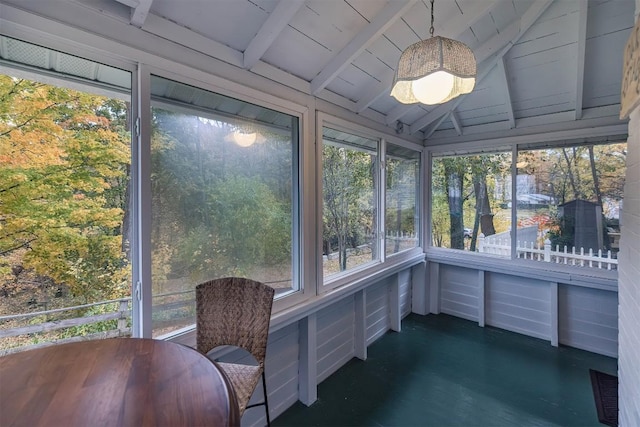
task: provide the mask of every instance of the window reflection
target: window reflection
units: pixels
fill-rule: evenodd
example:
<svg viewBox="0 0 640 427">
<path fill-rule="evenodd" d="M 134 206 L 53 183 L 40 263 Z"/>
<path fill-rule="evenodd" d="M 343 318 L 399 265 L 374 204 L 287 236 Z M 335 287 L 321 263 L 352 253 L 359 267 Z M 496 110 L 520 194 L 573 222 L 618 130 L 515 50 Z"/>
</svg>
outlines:
<svg viewBox="0 0 640 427">
<path fill-rule="evenodd" d="M 229 276 L 241 276 L 268 283 L 281 295 L 297 290 L 297 281 L 293 276 L 294 207 L 293 202 L 295 157 L 297 142 L 297 118 L 278 112 L 155 76 L 152 82 L 153 95 L 152 110 L 152 255 L 154 335 L 162 334 L 195 323 L 194 286 L 202 281 Z"/>
</svg>

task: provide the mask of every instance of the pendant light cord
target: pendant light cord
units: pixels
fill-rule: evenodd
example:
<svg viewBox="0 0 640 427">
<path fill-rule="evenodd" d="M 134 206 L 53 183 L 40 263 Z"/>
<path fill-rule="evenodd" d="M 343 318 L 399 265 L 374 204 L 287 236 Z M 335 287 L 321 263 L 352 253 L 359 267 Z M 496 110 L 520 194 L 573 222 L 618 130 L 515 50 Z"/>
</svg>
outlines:
<svg viewBox="0 0 640 427">
<path fill-rule="evenodd" d="M 430 34 L 432 38 L 434 35 L 434 0 L 431 0 L 431 19 Z"/>
</svg>

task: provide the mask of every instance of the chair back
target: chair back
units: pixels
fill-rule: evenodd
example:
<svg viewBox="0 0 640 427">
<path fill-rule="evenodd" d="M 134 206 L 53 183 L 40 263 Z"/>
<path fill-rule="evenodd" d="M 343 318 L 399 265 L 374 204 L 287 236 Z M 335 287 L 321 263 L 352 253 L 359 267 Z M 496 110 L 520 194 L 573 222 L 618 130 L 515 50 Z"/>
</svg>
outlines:
<svg viewBox="0 0 640 427">
<path fill-rule="evenodd" d="M 230 277 L 207 281 L 196 286 L 196 330 L 197 350 L 204 354 L 219 346 L 230 345 L 242 348 L 249 352 L 263 368 L 265 359 L 269 327 L 274 294 L 274 289 L 260 282 L 245 278 Z"/>
</svg>

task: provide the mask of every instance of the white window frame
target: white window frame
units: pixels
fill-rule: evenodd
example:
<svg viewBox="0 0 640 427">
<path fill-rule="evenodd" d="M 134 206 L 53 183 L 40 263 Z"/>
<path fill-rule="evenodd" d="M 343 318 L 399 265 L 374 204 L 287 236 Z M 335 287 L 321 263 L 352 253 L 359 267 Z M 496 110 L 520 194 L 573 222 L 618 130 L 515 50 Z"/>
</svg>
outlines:
<svg viewBox="0 0 640 427">
<path fill-rule="evenodd" d="M 418 240 L 416 247 L 423 247 L 424 237 L 423 239 L 424 221 L 424 214 L 423 201 L 427 198 L 423 196 L 425 193 L 424 189 L 425 177 L 427 170 L 424 166 L 424 149 L 415 150 L 415 147 L 410 147 L 405 144 L 401 144 L 389 138 L 385 139 L 384 163 L 385 167 L 385 174 L 383 178 L 383 194 L 386 204 L 386 192 L 387 184 L 386 180 L 387 148 L 390 145 L 411 149 L 418 154 L 419 165 L 416 193 L 415 207 L 417 219 L 415 224 L 416 230 L 416 236 Z M 395 253 L 386 254 L 386 226 L 382 250 L 385 252 L 385 259 L 395 257 L 407 251 L 412 251 L 416 248 L 412 248 Z M 386 210 L 381 214 L 386 218 Z"/>
<path fill-rule="evenodd" d="M 379 280 L 424 260 L 426 198 L 422 196 L 419 210 L 420 224 L 420 246 L 394 255 L 375 265 L 344 277 L 331 290 L 322 284 L 322 223 L 316 219 L 321 215 L 322 195 L 318 177 L 321 172 L 321 139 L 316 136 L 325 118 L 351 132 L 362 133 L 381 140 L 381 144 L 389 142 L 421 152 L 420 189 L 425 189 L 425 149 L 421 144 L 396 137 L 381 127 L 374 131 L 363 121 L 359 124 L 326 114 L 318 110 L 320 105 L 339 116 L 339 109 L 329 104 L 325 105 L 314 97 L 285 88 L 281 96 L 272 95 L 278 87 L 267 81 L 256 79 L 244 84 L 224 78 L 228 74 L 213 74 L 207 61 L 195 64 L 180 63 L 134 48 L 127 48 L 123 51 L 121 45 L 108 39 L 93 37 L 85 43 L 76 42 L 83 33 L 58 22 L 38 17 L 39 30 L 3 20 L 3 34 L 21 40 L 126 70 L 132 73 L 131 103 L 132 119 L 131 221 L 132 305 L 133 337 L 151 337 L 151 299 L 146 297 L 151 292 L 150 233 L 150 151 L 150 137 L 148 133 L 151 118 L 150 81 L 151 74 L 170 79 L 295 116 L 299 118 L 298 183 L 293 202 L 297 208 L 299 239 L 295 239 L 293 250 L 299 252 L 298 273 L 300 291 L 274 301 L 274 327 L 330 303 L 365 286 L 372 281 Z M 163 338 L 190 341 L 195 327 L 189 327 Z M 383 203 L 377 214 L 384 216 Z M 384 193 L 377 199 L 384 202 Z M 136 127 L 142 131 L 136 137 Z M 382 244 L 380 254 L 385 257 Z M 387 177 L 383 170 L 379 175 Z M 385 185 L 378 185 L 382 191 Z"/>
<path fill-rule="evenodd" d="M 317 148 L 318 192 L 316 201 L 318 208 L 318 218 L 316 231 L 318 240 L 317 247 L 318 252 L 317 265 L 319 289 L 319 294 L 328 293 L 366 279 L 417 257 L 424 257 L 423 245 L 424 239 L 420 238 L 419 245 L 415 248 L 397 253 L 387 257 L 385 253 L 385 232 L 386 228 L 384 223 L 386 194 L 386 145 L 390 142 L 396 145 L 414 150 L 421 154 L 421 160 L 419 177 L 423 177 L 425 169 L 423 159 L 424 147 L 407 141 L 374 131 L 368 128 L 320 111 L 317 114 L 316 134 Z M 375 184 L 377 217 L 376 242 L 379 258 L 362 265 L 333 275 L 325 281 L 323 270 L 322 249 L 323 210 L 322 171 L 322 156 L 323 130 L 324 126 L 333 129 L 379 141 L 377 157 L 378 169 L 378 179 Z M 424 197 L 421 197 L 417 205 L 419 219 L 418 224 L 421 229 L 425 218 L 423 204 Z M 424 182 L 422 178 L 418 184 L 424 189 Z M 416 234 L 423 236 L 422 229 Z"/>
<path fill-rule="evenodd" d="M 315 256 L 315 251 L 306 249 L 315 247 L 310 240 L 311 234 L 307 232 L 310 224 L 305 224 L 305 208 L 308 204 L 307 198 L 311 197 L 310 192 L 302 191 L 309 183 L 313 176 L 312 171 L 301 166 L 308 164 L 311 151 L 305 141 L 306 129 L 309 125 L 309 116 L 308 109 L 287 101 L 245 87 L 241 93 L 229 88 L 232 84 L 221 86 L 206 81 L 211 79 L 209 74 L 195 70 L 187 75 L 139 63 L 140 99 L 145 101 L 140 103 L 139 115 L 142 129 L 139 137 L 140 159 L 147 159 L 141 163 L 140 170 L 144 173 L 140 177 L 137 200 L 145 207 L 136 216 L 142 249 L 143 266 L 138 279 L 141 284 L 142 304 L 141 315 L 143 326 L 151 323 L 151 299 L 143 297 L 151 294 L 151 257 L 150 253 L 151 241 L 151 206 L 150 164 L 150 135 L 147 131 L 151 126 L 151 94 L 150 83 L 152 75 L 164 78 L 288 114 L 298 119 L 298 148 L 293 150 L 297 157 L 294 161 L 297 172 L 297 187 L 293 189 L 292 205 L 294 209 L 292 243 L 292 281 L 297 285 L 298 290 L 289 292 L 274 300 L 274 314 L 307 300 L 316 294 L 315 286 L 306 279 L 308 273 L 304 267 L 310 258 Z M 193 325 L 158 338 L 169 339 L 194 331 Z M 143 337 L 151 337 L 150 326 L 143 329 Z"/>
<path fill-rule="evenodd" d="M 516 194 L 515 187 L 517 172 L 516 161 L 518 151 L 545 148 L 558 148 L 575 145 L 577 139 L 584 138 L 584 145 L 588 144 L 587 138 L 594 137 L 587 128 L 576 132 L 571 139 L 562 138 L 540 141 L 540 135 L 517 137 L 508 141 L 488 140 L 448 145 L 425 147 L 427 166 L 425 176 L 429 185 L 424 187 L 428 204 L 424 217 L 425 227 L 424 244 L 427 261 L 450 263 L 463 267 L 473 268 L 510 274 L 516 273 L 521 276 L 558 282 L 583 284 L 589 287 L 597 287 L 608 288 L 608 282 L 618 277 L 617 271 L 550 263 L 538 262 L 516 258 L 517 233 L 513 233 L 511 239 L 511 254 L 509 258 L 499 257 L 455 249 L 436 247 L 432 246 L 432 183 L 433 179 L 431 175 L 433 159 L 447 156 L 484 154 L 500 152 L 512 152 L 511 179 L 512 207 L 516 206 Z M 511 210 L 511 224 L 517 224 L 517 208 Z M 591 142 L 607 143 L 609 137 L 603 134 L 600 141 Z"/>
</svg>

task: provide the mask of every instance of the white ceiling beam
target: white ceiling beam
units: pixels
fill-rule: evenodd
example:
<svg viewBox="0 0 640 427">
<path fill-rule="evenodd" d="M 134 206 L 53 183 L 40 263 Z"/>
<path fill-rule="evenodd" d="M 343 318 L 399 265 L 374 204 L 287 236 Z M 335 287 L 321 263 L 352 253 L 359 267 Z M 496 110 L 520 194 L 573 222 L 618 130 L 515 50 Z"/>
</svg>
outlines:
<svg viewBox="0 0 640 427">
<path fill-rule="evenodd" d="M 503 1 L 499 0 L 493 0 L 491 1 L 479 1 L 464 3 L 469 5 L 471 5 L 458 15 L 442 24 L 436 35 L 449 38 L 456 39 L 479 20 L 489 13 Z"/>
<path fill-rule="evenodd" d="M 508 74 L 506 69 L 506 65 L 504 55 L 497 63 L 498 69 L 499 74 L 500 72 L 500 78 L 504 88 L 505 98 L 505 104 L 507 111 L 509 121 L 509 125 L 511 129 L 515 128 L 516 126 L 511 94 L 510 90 Z"/>
<path fill-rule="evenodd" d="M 389 112 L 387 114 L 385 119 L 386 125 L 390 125 L 394 123 L 406 114 L 418 108 L 419 104 L 415 103 L 417 104 L 412 104 L 408 105 L 404 104 L 400 104 L 395 107 Z"/>
<path fill-rule="evenodd" d="M 390 88 L 393 83 L 393 74 L 382 77 L 381 81 L 377 81 L 372 84 L 368 87 L 363 90 L 363 97 L 358 100 L 356 105 L 358 109 L 357 112 L 360 113 L 365 110 L 376 101 L 383 96 L 390 96 L 389 91 L 385 88 Z"/>
<path fill-rule="evenodd" d="M 157 15 L 151 14 L 146 21 L 144 27 L 144 31 L 151 34 L 174 42 L 183 46 L 187 46 L 191 49 L 241 68 L 243 63 L 242 53 L 230 47 L 194 32 L 185 27 L 168 20 Z"/>
<path fill-rule="evenodd" d="M 552 113 L 546 124 L 537 124 L 530 126 L 526 124 L 515 129 L 497 129 L 480 132 L 475 131 L 475 126 L 465 128 L 465 135 L 461 136 L 438 137 L 428 140 L 426 146 L 431 147 L 443 146 L 447 149 L 466 148 L 467 150 L 476 147 L 486 146 L 486 141 L 492 141 L 496 145 L 503 145 L 513 143 L 542 143 L 550 141 L 558 141 L 582 138 L 605 138 L 617 135 L 626 135 L 628 131 L 628 123 L 620 123 L 617 115 L 608 117 L 589 119 L 555 122 L 554 116 L 558 113 Z M 485 127 L 483 124 L 476 127 Z"/>
<path fill-rule="evenodd" d="M 132 11 L 130 22 L 133 25 L 141 29 L 146 20 L 149 13 L 150 8 L 154 0 L 139 0 L 137 5 Z"/>
<path fill-rule="evenodd" d="M 451 113 L 451 111 L 448 112 L 448 113 L 441 116 L 431 127 L 425 134 L 424 138 L 427 139 L 433 135 L 433 134 L 436 130 L 446 119 L 450 117 Z"/>
<path fill-rule="evenodd" d="M 244 69 L 250 69 L 257 63 L 279 35 L 284 30 L 306 0 L 280 0 L 260 29 L 244 51 Z"/>
<path fill-rule="evenodd" d="M 576 84 L 575 117 L 577 121 L 582 118 L 583 100 L 583 94 L 585 59 L 587 26 L 588 8 L 589 1 L 577 2 L 579 9 L 579 20 L 577 46 L 577 63 Z"/>
<path fill-rule="evenodd" d="M 482 56 L 489 55 L 494 52 L 500 51 L 495 57 L 487 62 L 477 74 L 476 84 L 483 80 L 489 72 L 508 51 L 524 34 L 536 21 L 548 7 L 552 4 L 553 0 L 536 0 L 536 2 L 525 12 L 521 18 L 517 20 L 508 27 L 506 31 L 493 37 L 476 50 L 480 53 L 475 56 L 479 63 L 483 61 Z M 434 109 L 422 118 L 411 124 L 409 129 L 411 134 L 419 131 L 440 118 L 442 115 L 446 114 L 458 105 L 463 100 L 466 95 L 462 95 L 455 99 L 439 106 Z M 512 38 L 506 41 L 507 35 Z M 510 35 L 517 31 L 514 37 Z"/>
<path fill-rule="evenodd" d="M 138 6 L 139 2 L 138 0 L 116 0 L 116 1 L 129 7 L 134 8 Z"/>
<path fill-rule="evenodd" d="M 465 96 L 462 95 L 447 103 L 439 105 L 422 118 L 418 120 L 409 126 L 409 134 L 412 135 L 420 131 L 437 120 L 439 120 L 438 125 L 442 123 L 443 119 L 454 109 L 461 103 Z M 435 132 L 437 125 L 431 128 Z"/>
<path fill-rule="evenodd" d="M 311 82 L 312 93 L 315 95 L 323 89 L 350 64 L 359 55 L 374 41 L 379 37 L 398 19 L 410 10 L 418 0 L 402 0 L 402 1 L 390 0 L 380 13 L 378 13 L 372 21 L 361 31 L 335 56 L 330 61 L 316 77 Z"/>
<path fill-rule="evenodd" d="M 461 122 L 457 113 L 455 110 L 452 110 L 449 116 L 453 124 L 456 131 L 459 136 L 463 134 L 463 131 Z"/>
</svg>

